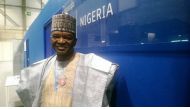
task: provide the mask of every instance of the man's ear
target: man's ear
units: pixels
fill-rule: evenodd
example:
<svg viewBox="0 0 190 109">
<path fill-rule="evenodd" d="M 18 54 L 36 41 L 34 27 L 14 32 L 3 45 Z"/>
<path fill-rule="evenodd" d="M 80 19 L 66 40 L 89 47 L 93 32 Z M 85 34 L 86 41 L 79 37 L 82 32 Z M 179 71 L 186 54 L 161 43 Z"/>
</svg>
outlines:
<svg viewBox="0 0 190 109">
<path fill-rule="evenodd" d="M 52 38 L 51 36 L 49 41 L 50 41 L 51 44 L 52 42 Z"/>
<path fill-rule="evenodd" d="M 75 46 L 77 42 L 77 38 L 75 38 L 73 42 L 73 46 Z"/>
</svg>

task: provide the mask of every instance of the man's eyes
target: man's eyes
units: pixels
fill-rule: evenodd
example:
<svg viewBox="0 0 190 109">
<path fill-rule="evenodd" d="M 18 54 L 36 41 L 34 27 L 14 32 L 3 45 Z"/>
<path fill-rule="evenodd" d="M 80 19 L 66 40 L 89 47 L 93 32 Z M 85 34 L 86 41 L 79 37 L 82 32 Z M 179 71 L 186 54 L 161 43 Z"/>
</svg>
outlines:
<svg viewBox="0 0 190 109">
<path fill-rule="evenodd" d="M 52 35 L 53 38 L 60 38 L 62 36 L 60 35 Z"/>
<path fill-rule="evenodd" d="M 63 35 L 55 35 L 57 34 L 51 36 L 54 38 L 59 38 L 63 37 L 65 39 L 72 40 L 73 38 L 73 36 L 71 35 L 67 35 L 61 36 Z"/>
</svg>

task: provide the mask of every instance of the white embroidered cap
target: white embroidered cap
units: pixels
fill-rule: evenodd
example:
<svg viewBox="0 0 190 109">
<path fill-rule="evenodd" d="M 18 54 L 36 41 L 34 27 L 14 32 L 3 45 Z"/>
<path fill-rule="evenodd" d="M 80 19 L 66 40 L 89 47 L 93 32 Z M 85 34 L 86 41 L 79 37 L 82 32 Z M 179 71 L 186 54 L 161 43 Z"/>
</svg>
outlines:
<svg viewBox="0 0 190 109">
<path fill-rule="evenodd" d="M 72 16 L 66 13 L 61 13 L 63 14 L 59 14 L 53 15 L 52 20 L 51 32 L 55 31 L 59 31 L 66 32 L 76 33 L 76 19 Z"/>
</svg>

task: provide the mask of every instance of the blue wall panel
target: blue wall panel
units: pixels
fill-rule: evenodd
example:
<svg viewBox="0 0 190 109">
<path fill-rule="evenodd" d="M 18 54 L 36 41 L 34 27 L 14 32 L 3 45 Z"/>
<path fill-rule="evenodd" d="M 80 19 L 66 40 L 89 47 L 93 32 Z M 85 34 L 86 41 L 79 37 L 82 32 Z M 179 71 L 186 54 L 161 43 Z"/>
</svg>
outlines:
<svg viewBox="0 0 190 109">
<path fill-rule="evenodd" d="M 45 44 L 44 43 L 45 46 L 45 58 L 47 58 L 51 56 L 55 53 L 54 49 L 52 47 L 50 39 L 51 41 L 51 22 L 49 22 L 45 25 L 44 30 L 45 33 L 44 36 L 45 42 L 44 40 Z"/>
<path fill-rule="evenodd" d="M 94 52 L 120 65 L 118 72 L 116 75 L 116 85 L 111 106 L 190 106 L 190 94 L 188 93 L 190 90 L 190 70 L 189 66 L 190 62 L 190 45 L 189 41 L 190 37 L 189 11 L 189 1 L 185 0 L 159 0 L 155 1 L 149 0 L 128 0 L 124 1 L 120 0 L 117 1 L 113 0 L 97 1 L 91 0 L 87 0 L 77 6 L 76 10 L 71 10 L 76 12 L 77 22 L 77 35 L 78 39 L 77 48 L 78 51 L 87 53 L 90 52 Z M 108 10 L 109 4 L 111 4 L 113 14 L 105 18 L 103 14 Z M 102 14 L 97 17 L 98 10 L 101 10 Z"/>
<path fill-rule="evenodd" d="M 190 87 L 190 67 L 189 69 L 190 61 L 190 52 L 172 52 L 150 51 L 146 52 L 124 51 L 111 51 L 104 49 L 105 50 L 91 49 L 84 49 L 86 50 L 76 49 L 79 51 L 86 52 L 84 53 L 90 52 L 94 52 L 99 55 L 120 65 L 119 69 L 115 77 L 115 81 L 116 87 L 115 85 L 111 106 L 162 106 L 160 107 L 167 106 L 190 106 L 190 93 L 189 95 Z M 120 49 L 125 49 L 124 47 Z"/>
<path fill-rule="evenodd" d="M 176 55 L 169 53 L 120 53 L 114 54 L 116 53 L 111 53 L 108 55 L 104 53 L 105 56 L 116 62 L 120 64 L 120 68 L 116 77 L 116 85 L 114 94 L 114 98 L 112 102 L 112 106 L 190 106 L 190 93 L 189 95 L 190 87 L 190 75 L 189 73 L 190 69 L 188 65 L 190 64 L 190 56 L 186 54 L 176 54 Z"/>
</svg>

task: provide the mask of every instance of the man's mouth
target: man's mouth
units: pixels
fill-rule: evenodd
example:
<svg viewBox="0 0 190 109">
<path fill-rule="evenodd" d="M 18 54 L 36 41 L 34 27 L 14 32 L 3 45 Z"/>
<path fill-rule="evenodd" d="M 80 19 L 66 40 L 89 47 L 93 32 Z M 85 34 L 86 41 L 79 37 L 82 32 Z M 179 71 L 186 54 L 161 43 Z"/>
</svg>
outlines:
<svg viewBox="0 0 190 109">
<path fill-rule="evenodd" d="M 57 49 L 62 51 L 65 50 L 65 47 L 59 47 L 61 46 L 57 47 Z"/>
<path fill-rule="evenodd" d="M 57 46 L 56 48 L 60 51 L 64 51 L 67 47 L 61 46 Z"/>
</svg>

